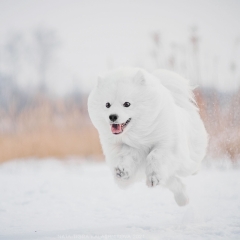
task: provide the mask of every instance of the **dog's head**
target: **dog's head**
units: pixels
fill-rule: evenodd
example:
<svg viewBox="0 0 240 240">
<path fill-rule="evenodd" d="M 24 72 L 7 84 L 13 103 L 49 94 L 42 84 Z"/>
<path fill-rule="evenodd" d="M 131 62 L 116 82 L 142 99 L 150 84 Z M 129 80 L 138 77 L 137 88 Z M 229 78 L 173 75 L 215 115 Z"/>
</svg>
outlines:
<svg viewBox="0 0 240 240">
<path fill-rule="evenodd" d="M 148 78 L 148 73 L 139 69 L 129 69 L 124 68 L 113 71 L 104 77 L 100 77 L 97 85 L 89 96 L 88 107 L 91 120 L 99 132 L 110 133 L 119 136 L 125 134 L 132 129 L 138 128 L 140 132 L 143 125 L 147 123 L 151 117 L 151 112 L 153 109 L 154 101 L 156 94 L 153 94 L 154 90 L 156 87 L 156 81 Z"/>
</svg>

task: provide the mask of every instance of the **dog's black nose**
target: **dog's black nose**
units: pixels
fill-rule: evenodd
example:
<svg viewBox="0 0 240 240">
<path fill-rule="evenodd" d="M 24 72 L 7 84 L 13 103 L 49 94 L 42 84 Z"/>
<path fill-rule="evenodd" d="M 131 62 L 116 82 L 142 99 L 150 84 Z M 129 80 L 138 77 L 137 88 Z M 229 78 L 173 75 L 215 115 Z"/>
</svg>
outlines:
<svg viewBox="0 0 240 240">
<path fill-rule="evenodd" d="M 109 119 L 113 122 L 117 120 L 118 119 L 118 115 L 114 114 L 111 114 L 109 117 Z"/>
</svg>

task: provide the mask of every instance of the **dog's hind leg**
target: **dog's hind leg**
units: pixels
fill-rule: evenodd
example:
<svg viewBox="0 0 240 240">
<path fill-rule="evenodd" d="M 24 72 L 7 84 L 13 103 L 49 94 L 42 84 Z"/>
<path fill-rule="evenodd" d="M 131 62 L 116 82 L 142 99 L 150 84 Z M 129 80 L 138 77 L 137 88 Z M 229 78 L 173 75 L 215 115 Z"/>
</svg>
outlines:
<svg viewBox="0 0 240 240">
<path fill-rule="evenodd" d="M 147 179 L 146 178 L 146 183 L 148 187 L 154 187 L 158 185 L 160 185 L 165 186 L 170 176 L 174 175 L 176 168 L 177 165 L 174 157 L 172 154 L 160 149 L 155 149 L 151 151 L 147 157 L 146 162 L 146 166 L 145 170 Z"/>
<path fill-rule="evenodd" d="M 176 203 L 180 206 L 184 206 L 188 204 L 189 203 L 189 199 L 187 194 L 185 186 L 179 178 L 174 176 L 171 176 L 166 183 L 166 185 L 165 185 L 169 190 L 173 192 Z"/>
</svg>

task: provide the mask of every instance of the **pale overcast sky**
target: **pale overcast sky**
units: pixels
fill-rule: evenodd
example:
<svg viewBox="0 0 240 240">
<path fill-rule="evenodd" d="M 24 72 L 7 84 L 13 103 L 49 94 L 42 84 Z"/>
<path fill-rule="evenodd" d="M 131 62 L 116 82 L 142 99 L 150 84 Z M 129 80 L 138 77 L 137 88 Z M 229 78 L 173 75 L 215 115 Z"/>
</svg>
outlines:
<svg viewBox="0 0 240 240">
<path fill-rule="evenodd" d="M 58 92 L 64 92 L 75 86 L 80 86 L 87 91 L 92 87 L 98 75 L 110 68 L 124 65 L 143 66 L 150 70 L 155 67 L 148 62 L 153 45 L 150 34 L 155 31 L 161 32 L 163 44 L 168 51 L 170 41 L 184 44 L 189 41 L 191 27 L 195 25 L 199 29 L 201 53 L 203 58 L 201 65 L 212 65 L 206 62 L 216 58 L 218 63 L 219 74 L 217 82 L 213 80 L 211 74 L 204 76 L 201 84 L 210 86 L 216 84 L 221 90 L 235 88 L 236 81 L 240 82 L 240 75 L 233 76 L 238 80 L 233 80 L 229 74 L 230 61 L 235 57 L 240 69 L 239 47 L 234 49 L 234 42 L 240 35 L 240 0 L 175 0 L 160 1 L 152 0 L 145 1 L 141 0 L 123 0 L 119 1 L 109 0 L 88 1 L 74 0 L 0 0 L 0 44 L 3 45 L 10 33 L 19 32 L 27 34 L 38 27 L 45 27 L 56 30 L 61 42 L 55 66 L 52 70 L 50 86 Z M 29 85 L 31 80 L 25 77 L 21 80 L 21 85 Z"/>
</svg>

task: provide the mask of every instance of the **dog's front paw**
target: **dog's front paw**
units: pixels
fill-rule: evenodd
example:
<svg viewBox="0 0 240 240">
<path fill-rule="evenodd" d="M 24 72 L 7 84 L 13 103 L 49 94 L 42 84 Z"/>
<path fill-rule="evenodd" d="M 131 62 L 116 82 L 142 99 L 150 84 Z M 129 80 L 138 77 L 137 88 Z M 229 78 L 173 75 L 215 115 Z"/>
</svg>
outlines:
<svg viewBox="0 0 240 240">
<path fill-rule="evenodd" d="M 117 166 L 115 169 L 115 176 L 120 179 L 129 179 L 130 176 L 128 168 L 127 170 L 126 167 L 121 166 Z"/>
<path fill-rule="evenodd" d="M 154 187 L 158 185 L 159 185 L 159 178 L 158 180 L 157 176 L 153 175 L 154 176 L 148 176 L 147 178 L 147 182 L 146 182 L 148 187 Z"/>
<path fill-rule="evenodd" d="M 164 185 L 165 182 L 161 177 L 154 173 L 152 174 L 148 176 L 147 175 L 147 179 L 146 183 L 148 187 L 154 187 L 158 185 Z"/>
</svg>

